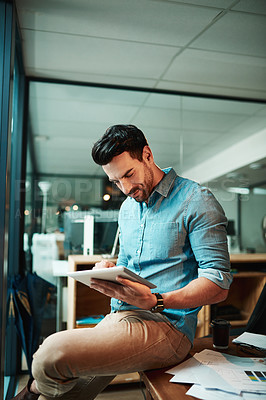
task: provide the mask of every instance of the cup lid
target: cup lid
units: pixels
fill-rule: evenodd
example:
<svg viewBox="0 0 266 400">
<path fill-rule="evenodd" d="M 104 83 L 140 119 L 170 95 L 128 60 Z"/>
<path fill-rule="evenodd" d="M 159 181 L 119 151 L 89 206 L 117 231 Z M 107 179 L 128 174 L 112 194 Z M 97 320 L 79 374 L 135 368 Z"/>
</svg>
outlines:
<svg viewBox="0 0 266 400">
<path fill-rule="evenodd" d="M 211 326 L 211 327 L 218 326 L 218 327 L 220 326 L 222 327 L 231 326 L 230 322 L 226 320 L 222 319 L 214 319 L 213 321 L 212 319 Z"/>
</svg>

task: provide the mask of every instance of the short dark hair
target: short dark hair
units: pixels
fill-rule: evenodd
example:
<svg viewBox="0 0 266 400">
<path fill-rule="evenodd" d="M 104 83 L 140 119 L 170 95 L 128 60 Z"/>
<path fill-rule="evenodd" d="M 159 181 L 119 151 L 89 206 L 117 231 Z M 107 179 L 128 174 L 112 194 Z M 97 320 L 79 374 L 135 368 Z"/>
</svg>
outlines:
<svg viewBox="0 0 266 400">
<path fill-rule="evenodd" d="M 94 145 L 92 149 L 92 155 L 93 159 L 97 164 L 101 165 L 105 165 L 111 162 L 114 157 L 121 154 L 126 151 L 130 154 L 132 158 L 135 158 L 142 162 L 143 148 L 148 144 L 146 139 L 142 131 L 133 125 L 115 125 L 108 128 L 102 138 L 97 141 Z"/>
</svg>

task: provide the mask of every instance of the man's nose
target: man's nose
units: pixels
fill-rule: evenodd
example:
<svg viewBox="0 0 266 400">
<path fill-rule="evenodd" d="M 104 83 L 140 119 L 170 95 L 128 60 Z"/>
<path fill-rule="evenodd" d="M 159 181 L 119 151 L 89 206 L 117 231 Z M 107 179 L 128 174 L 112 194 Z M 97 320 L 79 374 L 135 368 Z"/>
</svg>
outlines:
<svg viewBox="0 0 266 400">
<path fill-rule="evenodd" d="M 125 180 L 121 182 L 120 183 L 122 192 L 127 196 L 128 196 L 133 186 L 132 185 L 129 181 L 125 181 Z"/>
</svg>

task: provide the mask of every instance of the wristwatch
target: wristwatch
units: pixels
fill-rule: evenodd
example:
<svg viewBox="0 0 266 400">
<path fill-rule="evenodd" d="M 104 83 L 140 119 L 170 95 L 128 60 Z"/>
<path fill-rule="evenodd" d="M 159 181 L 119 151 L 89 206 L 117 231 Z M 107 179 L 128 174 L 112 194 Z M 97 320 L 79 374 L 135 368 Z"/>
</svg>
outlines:
<svg viewBox="0 0 266 400">
<path fill-rule="evenodd" d="M 157 300 L 157 304 L 153 307 L 151 308 L 151 312 L 155 313 L 159 312 L 159 313 L 163 311 L 164 309 L 163 298 L 161 294 L 157 293 L 152 293 L 156 296 Z"/>
</svg>

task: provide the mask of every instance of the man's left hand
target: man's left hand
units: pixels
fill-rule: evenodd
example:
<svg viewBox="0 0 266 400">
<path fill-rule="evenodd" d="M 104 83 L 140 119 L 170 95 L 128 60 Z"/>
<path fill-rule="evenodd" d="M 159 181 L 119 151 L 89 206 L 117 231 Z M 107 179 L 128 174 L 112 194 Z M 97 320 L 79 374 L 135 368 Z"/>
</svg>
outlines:
<svg viewBox="0 0 266 400">
<path fill-rule="evenodd" d="M 107 281 L 96 279 L 91 279 L 91 288 L 92 288 L 110 297 L 112 297 L 125 302 L 136 307 L 149 310 L 157 304 L 157 299 L 155 295 L 151 293 L 150 288 L 145 285 L 120 277 L 117 277 L 118 284 Z"/>
</svg>

